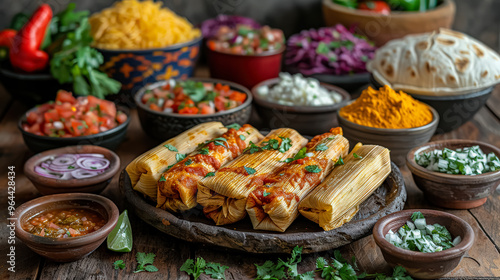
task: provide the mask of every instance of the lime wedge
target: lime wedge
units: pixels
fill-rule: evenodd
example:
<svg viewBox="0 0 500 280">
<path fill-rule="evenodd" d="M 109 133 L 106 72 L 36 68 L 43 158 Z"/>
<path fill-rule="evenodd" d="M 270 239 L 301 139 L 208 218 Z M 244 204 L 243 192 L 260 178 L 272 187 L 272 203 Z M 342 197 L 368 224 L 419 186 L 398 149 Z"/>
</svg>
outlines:
<svg viewBox="0 0 500 280">
<path fill-rule="evenodd" d="M 132 236 L 132 231 L 130 223 L 126 209 L 120 215 L 118 219 L 117 225 L 115 227 L 110 233 L 107 238 L 107 245 L 108 249 L 117 252 L 131 252 L 133 243 Z"/>
</svg>

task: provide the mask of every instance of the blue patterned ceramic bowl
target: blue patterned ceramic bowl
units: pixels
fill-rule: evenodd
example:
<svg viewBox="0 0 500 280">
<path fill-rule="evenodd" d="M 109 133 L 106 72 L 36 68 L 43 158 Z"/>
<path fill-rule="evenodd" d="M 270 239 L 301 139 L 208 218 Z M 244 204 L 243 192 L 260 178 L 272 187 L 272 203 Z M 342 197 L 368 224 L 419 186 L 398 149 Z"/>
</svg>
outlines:
<svg viewBox="0 0 500 280">
<path fill-rule="evenodd" d="M 122 83 L 122 92 L 127 93 L 134 93 L 139 89 L 145 85 L 159 81 L 178 78 L 185 79 L 192 76 L 196 62 L 199 56 L 202 39 L 201 36 L 185 43 L 177 44 L 162 48 L 142 50 L 119 50 L 97 49 L 102 53 L 104 60 L 101 69 L 114 79 Z"/>
</svg>

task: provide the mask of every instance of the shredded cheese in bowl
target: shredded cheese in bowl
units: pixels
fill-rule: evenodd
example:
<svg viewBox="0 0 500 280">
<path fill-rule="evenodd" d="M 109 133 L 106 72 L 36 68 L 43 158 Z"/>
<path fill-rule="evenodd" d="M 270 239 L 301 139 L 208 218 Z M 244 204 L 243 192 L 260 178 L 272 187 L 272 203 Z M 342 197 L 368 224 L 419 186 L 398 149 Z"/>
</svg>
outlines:
<svg viewBox="0 0 500 280">
<path fill-rule="evenodd" d="M 299 74 L 291 75 L 290 73 L 279 73 L 279 82 L 271 87 L 265 85 L 258 88 L 257 93 L 262 97 L 269 101 L 288 106 L 320 106 L 331 105 L 339 103 L 342 101 L 342 96 L 338 93 L 334 91 L 329 91 L 321 86 L 318 80 L 311 78 L 306 78 Z"/>
</svg>

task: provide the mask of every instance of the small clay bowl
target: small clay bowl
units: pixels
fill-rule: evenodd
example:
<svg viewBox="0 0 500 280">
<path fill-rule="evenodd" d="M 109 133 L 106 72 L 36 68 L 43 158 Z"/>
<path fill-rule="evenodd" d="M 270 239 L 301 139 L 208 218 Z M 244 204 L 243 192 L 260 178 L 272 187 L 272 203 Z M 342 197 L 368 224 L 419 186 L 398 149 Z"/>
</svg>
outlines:
<svg viewBox="0 0 500 280">
<path fill-rule="evenodd" d="M 457 140 L 446 140 L 430 142 L 414 148 L 408 154 L 406 159 L 407 165 L 411 172 L 416 185 L 423 191 L 427 200 L 440 207 L 456 209 L 468 209 L 478 207 L 482 205 L 487 201 L 487 197 L 494 192 L 500 182 L 500 171 L 490 172 L 479 175 L 455 175 L 431 171 L 419 165 L 415 161 L 415 155 L 424 152 L 429 152 L 434 150 L 447 148 L 455 150 L 455 149 L 474 146 L 478 145 L 485 154 L 493 152 L 500 157 L 500 149 L 492 145 L 483 142 L 471 140 Z"/>
<path fill-rule="evenodd" d="M 105 197 L 93 194 L 79 193 L 73 193 L 69 194 L 58 194 L 41 197 L 27 202 L 18 207 L 15 212 L 16 224 L 15 232 L 17 237 L 31 249 L 36 253 L 50 260 L 58 262 L 71 262 L 83 258 L 91 253 L 100 246 L 117 223 L 119 214 L 119 210 L 113 202 Z M 96 231 L 83 236 L 64 238 L 56 238 L 44 237 L 32 234 L 26 231 L 22 228 L 22 224 L 37 214 L 43 211 L 65 208 L 70 208 L 68 207 L 89 208 L 101 214 L 107 221 L 105 225 Z"/>
<path fill-rule="evenodd" d="M 344 135 L 350 142 L 353 147 L 356 143 L 360 142 L 364 144 L 372 144 L 384 146 L 390 150 L 391 158 L 398 166 L 404 166 L 408 151 L 415 147 L 428 142 L 436 130 L 439 120 L 439 116 L 436 110 L 430 106 L 429 107 L 433 115 L 433 120 L 429 123 L 423 126 L 413 128 L 401 129 L 390 129 L 369 127 L 352 122 L 342 117 L 339 110 L 338 118 L 339 123 L 343 130 Z"/>
<path fill-rule="evenodd" d="M 264 121 L 265 128 L 273 129 L 283 127 L 292 128 L 303 134 L 311 136 L 327 132 L 333 127 L 338 126 L 337 113 L 340 108 L 346 105 L 350 98 L 349 93 L 341 88 L 329 84 L 321 83 L 321 87 L 331 92 L 334 91 L 342 96 L 342 101 L 336 104 L 321 106 L 290 106 L 281 104 L 267 100 L 258 94 L 258 89 L 262 86 L 267 86 L 272 87 L 279 82 L 280 78 L 274 78 L 262 82 L 256 85 L 252 88 L 252 92 L 255 102 L 257 111 L 259 115 Z"/>
<path fill-rule="evenodd" d="M 380 219 L 375 225 L 373 231 L 373 236 L 376 243 L 380 249 L 386 262 L 393 267 L 399 265 L 405 268 L 410 276 L 421 279 L 432 279 L 439 278 L 457 267 L 465 253 L 473 246 L 475 236 L 472 227 L 462 219 L 454 215 L 441 211 L 422 209 L 412 209 L 397 212 L 386 216 Z M 440 252 L 430 253 L 417 252 L 396 247 L 385 239 L 385 235 L 391 230 L 395 232 L 409 220 L 412 213 L 419 211 L 425 216 L 427 224 L 439 224 L 447 228 L 453 238 L 460 236 L 463 240 L 454 247 Z"/>
<path fill-rule="evenodd" d="M 69 193 L 73 192 L 82 193 L 98 193 L 105 189 L 106 187 L 111 181 L 113 177 L 118 171 L 120 167 L 120 160 L 117 154 L 110 150 L 99 146 L 85 145 L 81 146 L 72 146 L 50 150 L 37 154 L 30 158 L 24 165 L 24 172 L 40 193 L 44 195 L 62 193 Z M 104 155 L 104 157 L 110 161 L 110 166 L 102 173 L 93 177 L 81 179 L 74 179 L 64 180 L 45 177 L 36 173 L 34 167 L 47 160 L 49 157 L 64 154 L 84 154 L 86 153 L 96 153 Z"/>
</svg>

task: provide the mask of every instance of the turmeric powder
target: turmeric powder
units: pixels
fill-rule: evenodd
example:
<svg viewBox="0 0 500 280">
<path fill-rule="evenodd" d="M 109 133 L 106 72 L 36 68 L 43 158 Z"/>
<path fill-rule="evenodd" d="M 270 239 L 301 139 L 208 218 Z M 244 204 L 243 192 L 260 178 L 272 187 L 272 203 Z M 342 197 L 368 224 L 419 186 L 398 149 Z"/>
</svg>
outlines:
<svg viewBox="0 0 500 280">
<path fill-rule="evenodd" d="M 401 91 L 396 92 L 386 84 L 385 86 L 377 90 L 370 87 L 362 92 L 361 96 L 348 106 L 341 108 L 340 112 L 340 116 L 350 121 L 361 125 L 370 127 L 395 129 L 412 128 L 423 126 L 431 122 L 434 117 L 428 105 L 416 100 L 409 95 Z"/>
</svg>

